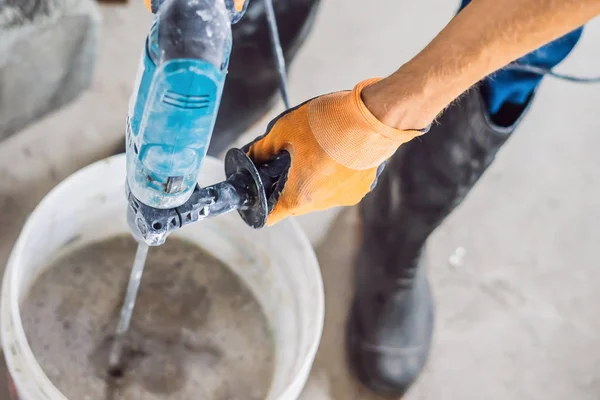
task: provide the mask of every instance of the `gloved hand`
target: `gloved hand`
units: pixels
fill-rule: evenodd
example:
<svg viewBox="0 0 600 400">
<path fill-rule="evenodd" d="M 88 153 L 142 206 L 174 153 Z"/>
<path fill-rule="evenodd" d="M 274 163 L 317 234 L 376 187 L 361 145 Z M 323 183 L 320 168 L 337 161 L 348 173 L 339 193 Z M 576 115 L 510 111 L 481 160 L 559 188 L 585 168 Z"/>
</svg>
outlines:
<svg viewBox="0 0 600 400">
<path fill-rule="evenodd" d="M 244 150 L 257 165 L 267 162 L 284 150 L 290 153 L 291 163 L 287 173 L 279 180 L 268 203 L 274 204 L 266 224 L 271 225 L 289 216 L 300 215 L 337 206 L 355 205 L 373 188 L 386 160 L 391 157 L 400 145 L 423 133 L 427 130 L 402 131 L 385 125 L 372 115 L 361 99 L 361 90 L 379 79 L 371 79 L 360 83 L 351 91 L 344 91 L 317 97 L 283 113 L 269 124 L 265 135 L 246 146 Z"/>
</svg>

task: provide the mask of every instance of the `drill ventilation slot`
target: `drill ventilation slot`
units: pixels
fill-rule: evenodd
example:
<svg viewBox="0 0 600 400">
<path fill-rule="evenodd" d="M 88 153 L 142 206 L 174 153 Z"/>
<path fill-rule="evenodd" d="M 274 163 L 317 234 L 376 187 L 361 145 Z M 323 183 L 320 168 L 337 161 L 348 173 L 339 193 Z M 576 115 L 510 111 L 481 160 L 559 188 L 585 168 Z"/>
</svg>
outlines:
<svg viewBox="0 0 600 400">
<path fill-rule="evenodd" d="M 163 103 L 176 107 L 180 108 L 189 109 L 201 109 L 208 108 L 211 104 L 210 95 L 183 95 L 178 93 L 172 92 L 166 92 L 163 97 Z"/>
</svg>

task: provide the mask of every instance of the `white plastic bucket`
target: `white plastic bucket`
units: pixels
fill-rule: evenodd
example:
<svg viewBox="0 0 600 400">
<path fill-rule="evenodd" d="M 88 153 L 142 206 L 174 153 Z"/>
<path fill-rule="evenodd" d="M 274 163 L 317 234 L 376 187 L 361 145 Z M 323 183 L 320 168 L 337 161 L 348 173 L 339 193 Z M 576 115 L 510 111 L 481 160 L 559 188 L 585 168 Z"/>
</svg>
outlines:
<svg viewBox="0 0 600 400">
<path fill-rule="evenodd" d="M 310 244 L 300 229 L 291 221 L 285 221 L 267 229 L 254 230 L 246 226 L 237 214 L 232 213 L 193 224 L 173 234 L 196 243 L 228 265 L 250 288 L 260 303 L 271 325 L 276 345 L 276 368 L 268 400 L 294 400 L 299 396 L 307 380 L 321 337 L 324 314 L 324 297 L 322 280 L 317 260 Z M 1 317 L 0 324 L 4 353 L 13 384 L 14 397 L 23 400 L 68 400 L 45 375 L 35 358 L 25 336 L 19 312 L 19 304 L 36 278 L 57 255 L 89 242 L 128 232 L 126 220 L 125 177 L 125 157 L 120 155 L 93 164 L 79 171 L 54 188 L 42 201 L 28 219 L 13 249 L 5 272 L 1 296 Z M 208 185 L 224 179 L 222 162 L 207 157 L 202 168 L 200 185 Z"/>
</svg>

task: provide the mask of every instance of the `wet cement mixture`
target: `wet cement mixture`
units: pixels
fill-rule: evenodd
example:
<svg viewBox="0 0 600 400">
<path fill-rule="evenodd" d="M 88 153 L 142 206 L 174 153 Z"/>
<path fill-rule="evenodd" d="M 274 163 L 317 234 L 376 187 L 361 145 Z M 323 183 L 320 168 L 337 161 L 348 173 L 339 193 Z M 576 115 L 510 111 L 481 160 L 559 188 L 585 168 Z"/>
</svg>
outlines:
<svg viewBox="0 0 600 400">
<path fill-rule="evenodd" d="M 126 366 L 114 376 L 107 372 L 108 356 L 136 246 L 130 237 L 122 236 L 87 245 L 57 259 L 36 281 L 20 306 L 25 331 L 36 358 L 52 382 L 68 399 L 87 400 L 163 400 L 263 400 L 267 395 L 274 370 L 274 346 L 266 318 L 252 294 L 227 267 L 195 245 L 173 237 L 162 246 L 150 250 L 130 329 L 125 340 Z"/>
</svg>

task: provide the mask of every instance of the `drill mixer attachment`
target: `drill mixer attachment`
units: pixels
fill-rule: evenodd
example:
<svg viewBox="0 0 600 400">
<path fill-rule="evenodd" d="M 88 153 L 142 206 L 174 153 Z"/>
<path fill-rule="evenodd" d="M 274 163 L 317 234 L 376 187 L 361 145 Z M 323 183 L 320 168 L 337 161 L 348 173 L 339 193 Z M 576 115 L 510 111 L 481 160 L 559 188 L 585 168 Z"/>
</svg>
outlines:
<svg viewBox="0 0 600 400">
<path fill-rule="evenodd" d="M 188 224 L 236 210 L 247 225 L 257 229 L 264 226 L 273 201 L 272 195 L 277 184 L 284 175 L 290 164 L 290 156 L 288 152 L 283 152 L 269 162 L 257 167 L 244 152 L 238 149 L 230 149 L 227 153 L 225 159 L 225 171 L 227 179 L 222 182 L 202 188 L 197 184 L 188 200 L 181 206 L 169 209 L 159 209 L 148 206 L 137 200 L 129 189 L 127 195 L 129 204 L 128 213 L 128 220 L 132 231 L 138 240 L 152 246 L 163 244 L 169 233 Z"/>
<path fill-rule="evenodd" d="M 237 22 L 247 7 L 247 0 L 240 9 L 237 0 L 151 0 L 152 11 L 157 14 L 145 44 L 127 119 L 126 139 L 128 220 L 132 233 L 139 243 L 109 358 L 109 374 L 119 376 L 123 366 L 123 339 L 129 327 L 149 247 L 164 244 L 169 233 L 188 224 L 236 210 L 249 226 L 259 228 L 264 226 L 268 215 L 277 200 L 277 187 L 284 183 L 291 163 L 290 154 L 284 151 L 274 159 L 257 167 L 244 152 L 238 149 L 230 149 L 225 158 L 226 181 L 202 188 L 196 182 L 210 142 L 220 103 L 232 46 L 231 24 Z M 285 106 L 289 108 L 286 86 L 284 61 L 271 0 L 264 0 L 274 53 L 281 79 L 281 89 Z"/>
</svg>

